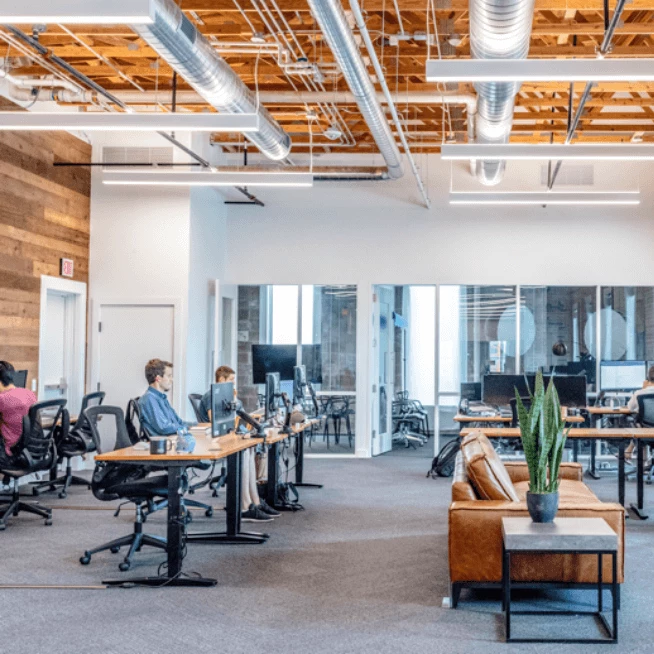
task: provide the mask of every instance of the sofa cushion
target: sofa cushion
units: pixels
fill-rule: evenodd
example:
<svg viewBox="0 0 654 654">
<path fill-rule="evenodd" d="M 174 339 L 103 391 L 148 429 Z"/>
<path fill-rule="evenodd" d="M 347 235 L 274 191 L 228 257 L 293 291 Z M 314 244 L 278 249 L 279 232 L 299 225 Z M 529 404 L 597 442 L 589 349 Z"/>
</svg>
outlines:
<svg viewBox="0 0 654 654">
<path fill-rule="evenodd" d="M 465 467 L 465 463 L 461 451 L 459 451 L 456 456 L 453 476 L 452 489 L 452 502 L 457 501 L 474 500 L 478 499 L 473 487 L 470 482 Z"/>
<path fill-rule="evenodd" d="M 580 481 L 575 481 L 567 479 L 561 479 L 559 489 L 559 504 L 571 503 L 580 504 L 599 503 L 600 501 L 587 485 Z M 529 481 L 521 481 L 514 484 L 516 491 L 521 501 L 526 501 L 526 494 L 529 488 Z"/>
<path fill-rule="evenodd" d="M 484 500 L 504 500 L 519 502 L 520 498 L 503 463 L 490 442 L 484 434 L 476 432 L 465 437 L 461 444 L 461 450 L 468 477 L 475 490 L 478 497 Z"/>
</svg>

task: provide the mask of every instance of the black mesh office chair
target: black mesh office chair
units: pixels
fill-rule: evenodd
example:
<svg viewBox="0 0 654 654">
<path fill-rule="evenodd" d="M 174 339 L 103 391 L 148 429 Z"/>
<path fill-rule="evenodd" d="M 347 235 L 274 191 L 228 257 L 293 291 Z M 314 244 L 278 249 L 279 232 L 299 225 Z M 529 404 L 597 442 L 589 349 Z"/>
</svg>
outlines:
<svg viewBox="0 0 654 654">
<path fill-rule="evenodd" d="M 134 412 L 134 416 L 137 418 L 139 425 L 139 434 L 141 438 L 149 441 L 150 436 L 141 419 L 140 408 L 138 404 L 138 397 L 128 403 L 128 408 Z M 182 503 L 186 508 L 190 507 L 204 509 L 206 517 L 213 517 L 213 507 L 208 504 L 186 498 L 182 498 Z M 150 503 L 146 516 L 156 511 L 163 509 L 167 507 L 167 500 L 163 500 L 155 503 Z M 209 464 L 199 462 L 188 468 L 205 471 L 213 468 L 213 464 Z M 191 488 L 193 490 L 210 482 L 208 478 L 200 484 Z M 186 514 L 188 521 L 192 520 L 191 514 L 187 510 Z"/>
<path fill-rule="evenodd" d="M 650 394 L 645 394 L 637 396 L 638 406 L 638 413 L 636 419 L 637 424 L 641 427 L 654 427 L 654 393 Z M 648 462 L 649 470 L 647 479 L 647 483 L 651 484 L 654 471 L 654 458 L 651 454 Z M 643 443 L 651 448 L 654 447 L 654 441 L 648 440 Z"/>
<path fill-rule="evenodd" d="M 196 419 L 199 423 L 204 422 L 203 417 L 200 412 L 200 406 L 202 398 L 202 394 L 192 393 L 188 395 L 188 397 L 194 412 Z"/>
<path fill-rule="evenodd" d="M 92 555 L 102 551 L 109 550 L 116 554 L 122 547 L 128 546 L 129 550 L 123 561 L 119 565 L 119 569 L 124 572 L 130 568 L 134 554 L 146 545 L 165 550 L 167 542 L 164 538 L 143 533 L 144 506 L 158 498 L 167 496 L 168 475 L 164 474 L 148 477 L 149 469 L 145 466 L 129 463 L 97 462 L 92 479 L 92 491 L 95 497 L 102 501 L 124 499 L 135 504 L 135 517 L 133 533 L 85 551 L 79 562 L 85 565 L 90 563 Z M 97 425 L 98 418 L 102 416 L 104 429 L 114 428 L 116 436 L 114 450 L 121 449 L 132 445 L 125 426 L 124 412 L 118 407 L 96 405 L 85 410 L 85 414 L 97 451 L 101 453 L 101 443 Z M 114 515 L 118 515 L 121 505 Z"/>
<path fill-rule="evenodd" d="M 55 429 L 68 427 L 68 415 L 65 409 L 66 400 L 59 399 L 35 403 L 23 419 L 23 427 L 21 440 L 15 460 L 10 467 L 0 469 L 0 474 L 12 482 L 12 491 L 7 504 L 2 510 L 0 521 L 0 530 L 5 530 L 8 519 L 12 516 L 16 516 L 22 511 L 34 514 L 44 518 L 46 525 L 52 525 L 52 511 L 37 504 L 20 501 L 18 483 L 20 478 L 34 473 L 51 469 L 57 457 L 54 437 Z"/>
<path fill-rule="evenodd" d="M 89 490 L 91 486 L 88 480 L 72 474 L 72 459 L 96 451 L 96 446 L 85 416 L 85 411 L 88 407 L 101 405 L 105 396 L 105 392 L 94 392 L 84 396 L 78 419 L 75 425 L 69 430 L 59 429 L 55 431 L 55 441 L 57 449 L 57 460 L 54 469 L 53 479 L 37 483 L 33 487 L 33 494 L 38 495 L 42 492 L 54 491 L 61 486 L 58 496 L 62 499 L 66 498 L 68 489 L 72 485 L 86 486 Z M 65 473 L 57 478 L 56 474 L 58 465 L 62 463 L 65 459 L 66 465 Z"/>
</svg>

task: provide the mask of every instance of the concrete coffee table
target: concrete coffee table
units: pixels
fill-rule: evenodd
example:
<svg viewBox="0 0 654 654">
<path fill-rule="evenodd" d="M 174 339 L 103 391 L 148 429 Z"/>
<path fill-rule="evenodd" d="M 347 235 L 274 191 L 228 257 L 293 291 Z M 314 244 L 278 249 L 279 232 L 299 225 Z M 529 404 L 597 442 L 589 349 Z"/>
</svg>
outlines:
<svg viewBox="0 0 654 654">
<path fill-rule="evenodd" d="M 507 642 L 612 643 L 618 641 L 618 597 L 617 564 L 618 536 L 602 518 L 557 518 L 552 524 L 535 523 L 528 517 L 509 518 L 505 516 L 502 520 L 503 530 L 503 568 L 502 572 L 503 606 L 505 613 L 505 634 Z M 511 611 L 511 583 L 510 574 L 512 554 L 535 554 L 595 554 L 597 558 L 598 573 L 597 592 L 597 611 Z M 581 639 L 577 638 L 511 638 L 511 615 L 591 615 L 597 618 L 606 632 L 606 638 Z M 612 581 L 610 585 L 612 600 L 612 629 L 603 613 L 602 555 L 612 556 Z"/>
</svg>

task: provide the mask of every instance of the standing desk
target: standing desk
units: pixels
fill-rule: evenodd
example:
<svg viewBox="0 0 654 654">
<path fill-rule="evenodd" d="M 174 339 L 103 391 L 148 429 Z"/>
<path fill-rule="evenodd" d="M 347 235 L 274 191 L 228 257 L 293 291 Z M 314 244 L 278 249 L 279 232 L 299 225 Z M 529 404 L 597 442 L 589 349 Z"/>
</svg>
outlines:
<svg viewBox="0 0 654 654">
<path fill-rule="evenodd" d="M 638 445 L 637 496 L 637 504 L 629 507 L 639 519 L 643 520 L 649 518 L 644 509 L 644 469 L 643 456 L 644 439 L 654 439 L 654 428 L 571 428 L 567 438 L 572 439 L 603 440 L 614 441 L 618 446 L 618 487 L 619 503 L 625 506 L 625 483 L 626 479 L 624 450 L 631 439 L 635 439 Z M 521 438 L 520 428 L 476 428 L 462 430 L 462 436 L 476 432 L 482 432 L 489 438 Z"/>
<path fill-rule="evenodd" d="M 168 473 L 167 540 L 167 570 L 166 575 L 108 581 L 103 581 L 105 585 L 118 586 L 126 584 L 153 586 L 183 586 L 206 587 L 216 585 L 217 579 L 183 576 L 182 564 L 185 543 L 195 542 L 232 544 L 241 543 L 262 543 L 268 538 L 266 534 L 241 532 L 240 491 L 240 477 L 242 452 L 261 443 L 261 439 L 244 439 L 234 434 L 229 434 L 218 439 L 198 438 L 192 453 L 178 453 L 174 451 L 160 455 L 151 455 L 149 451 L 132 446 L 103 454 L 96 455 L 95 460 L 106 462 L 140 464 L 156 463 L 157 467 L 165 467 Z M 228 467 L 227 511 L 227 531 L 222 533 L 199 533 L 187 534 L 182 513 L 183 478 L 186 468 L 200 461 L 226 459 Z"/>
<path fill-rule="evenodd" d="M 637 413 L 632 411 L 626 407 L 601 407 L 593 406 L 586 409 L 590 416 L 592 426 L 597 427 L 597 422 L 603 418 L 607 418 L 612 422 L 617 423 L 610 426 L 620 427 L 623 418 Z M 598 479 L 600 478 L 596 471 L 596 447 L 591 447 L 590 454 L 590 461 L 587 473 L 591 478 Z M 575 446 L 574 454 L 574 460 L 577 461 L 577 449 Z"/>
</svg>

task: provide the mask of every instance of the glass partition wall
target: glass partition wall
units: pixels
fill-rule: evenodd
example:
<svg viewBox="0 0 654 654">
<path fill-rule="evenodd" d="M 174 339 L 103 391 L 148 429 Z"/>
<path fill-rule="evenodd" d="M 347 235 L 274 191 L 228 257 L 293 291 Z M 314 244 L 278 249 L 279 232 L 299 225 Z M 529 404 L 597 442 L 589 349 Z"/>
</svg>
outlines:
<svg viewBox="0 0 654 654">
<path fill-rule="evenodd" d="M 297 362 L 306 366 L 308 379 L 315 389 L 321 413 L 327 417 L 323 427 L 310 439 L 306 453 L 355 454 L 357 288 L 353 285 L 260 285 L 238 287 L 238 382 L 239 394 L 247 410 L 253 410 L 259 406 L 263 387 L 253 382 L 252 348 L 254 344 L 297 345 Z M 282 381 L 282 389 L 292 397 L 292 381 Z"/>
</svg>

